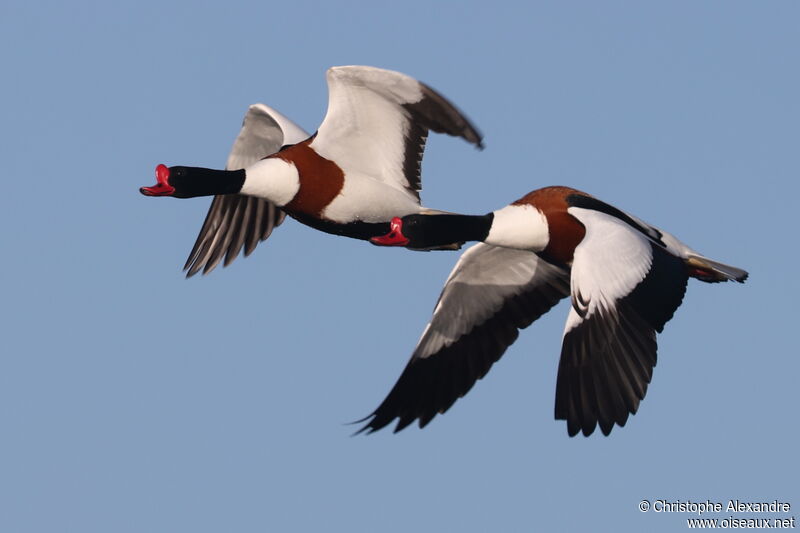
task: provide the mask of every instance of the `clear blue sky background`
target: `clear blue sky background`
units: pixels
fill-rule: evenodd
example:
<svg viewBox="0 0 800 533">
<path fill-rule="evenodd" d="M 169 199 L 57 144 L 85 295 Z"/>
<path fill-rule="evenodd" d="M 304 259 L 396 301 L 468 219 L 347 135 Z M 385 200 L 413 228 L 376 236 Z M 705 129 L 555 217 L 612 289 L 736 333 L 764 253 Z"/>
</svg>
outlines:
<svg viewBox="0 0 800 533">
<path fill-rule="evenodd" d="M 686 514 L 640 513 L 640 500 L 789 500 L 798 515 L 798 243 L 796 227 L 800 109 L 800 8 L 796 2 L 414 2 L 129 2 L 4 2 L 0 3 L 0 151 L 2 155 L 0 348 L 0 530 L 4 532 L 435 531 L 672 531 L 685 529 Z M 431 207 L 475 214 L 498 208 L 537 187 L 561 183 L 585 190 L 677 235 L 699 251 L 752 272 L 746 285 L 691 283 L 683 305 L 661 336 L 654 380 L 638 414 L 609 437 L 567 438 L 565 423 L 553 421 L 555 379 L 566 303 L 530 327 L 472 392 L 426 428 L 356 437 L 345 423 L 367 415 L 387 393 L 405 364 L 457 254 L 384 249 L 323 234 L 289 220 L 253 255 L 207 277 L 184 280 L 180 269 L 201 225 L 209 200 L 148 199 L 138 194 L 158 163 L 222 167 L 248 104 L 263 100 L 313 132 L 327 109 L 326 67 L 364 63 L 407 72 L 438 89 L 464 110 L 486 135 L 483 153 L 452 138 L 431 137 L 425 159 L 423 201 Z"/>
</svg>

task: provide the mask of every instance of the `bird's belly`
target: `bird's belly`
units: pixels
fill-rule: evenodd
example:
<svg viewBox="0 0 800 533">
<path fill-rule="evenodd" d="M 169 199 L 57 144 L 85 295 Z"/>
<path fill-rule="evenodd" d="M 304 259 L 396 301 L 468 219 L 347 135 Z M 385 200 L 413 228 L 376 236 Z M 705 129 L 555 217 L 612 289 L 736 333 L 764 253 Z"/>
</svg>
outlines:
<svg viewBox="0 0 800 533">
<path fill-rule="evenodd" d="M 348 176 L 341 191 L 322 212 L 322 217 L 333 222 L 344 223 L 359 221 L 372 223 L 379 222 L 388 222 L 394 217 L 399 217 L 419 212 L 421 207 L 414 196 L 409 192 L 399 190 L 380 181 L 366 177 L 361 178 Z"/>
</svg>

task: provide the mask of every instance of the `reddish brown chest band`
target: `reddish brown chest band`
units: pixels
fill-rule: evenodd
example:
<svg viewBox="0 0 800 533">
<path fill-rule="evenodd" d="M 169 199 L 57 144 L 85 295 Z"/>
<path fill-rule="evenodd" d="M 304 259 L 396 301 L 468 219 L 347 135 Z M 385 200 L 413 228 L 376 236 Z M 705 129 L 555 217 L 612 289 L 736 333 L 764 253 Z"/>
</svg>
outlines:
<svg viewBox="0 0 800 533">
<path fill-rule="evenodd" d="M 571 264 L 575 249 L 585 236 L 585 228 L 576 218 L 569 214 L 567 210 L 569 206 L 566 200 L 568 196 L 575 194 L 589 196 L 582 192 L 568 187 L 555 186 L 536 190 L 514 202 L 513 205 L 532 205 L 542 212 L 546 217 L 548 224 L 549 239 L 547 247 L 540 253 L 547 258 L 562 264 Z"/>
<path fill-rule="evenodd" d="M 312 141 L 308 140 L 290 147 L 271 157 L 276 157 L 293 164 L 298 171 L 299 179 L 299 189 L 292 200 L 284 206 L 285 210 L 291 213 L 299 213 L 319 218 L 322 212 L 342 190 L 344 183 L 344 173 L 336 163 L 321 156 L 308 144 Z"/>
</svg>

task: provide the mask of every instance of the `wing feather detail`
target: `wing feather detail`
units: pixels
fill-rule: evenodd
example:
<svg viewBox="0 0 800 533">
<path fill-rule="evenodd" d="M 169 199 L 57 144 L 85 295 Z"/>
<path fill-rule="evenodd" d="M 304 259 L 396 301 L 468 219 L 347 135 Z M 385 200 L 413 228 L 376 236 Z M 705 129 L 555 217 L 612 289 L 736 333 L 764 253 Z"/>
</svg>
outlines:
<svg viewBox="0 0 800 533">
<path fill-rule="evenodd" d="M 365 66 L 342 66 L 329 69 L 327 75 L 329 102 L 326 115 L 311 146 L 323 157 L 335 161 L 345 173 L 370 176 L 406 193 L 419 200 L 421 163 L 428 132 L 433 131 L 463 138 L 481 148 L 481 134 L 455 106 L 431 88 L 408 76 L 397 72 Z"/>
<path fill-rule="evenodd" d="M 608 214 L 572 207 L 569 211 L 586 226 L 586 236 L 575 252 L 571 276 L 572 307 L 566 323 L 556 385 L 555 418 L 566 420 L 569 436 L 582 432 L 587 437 L 599 426 L 603 434 L 608 435 L 615 425 L 624 426 L 630 415 L 636 413 L 650 383 L 657 360 L 656 333 L 660 332 L 679 306 L 686 289 L 688 274 L 683 259 L 674 256 L 628 223 Z"/>
<path fill-rule="evenodd" d="M 387 397 L 373 413 L 360 422 L 368 421 L 360 431 L 374 432 L 398 419 L 395 431 L 399 431 L 417 420 L 423 428 L 437 414 L 446 412 L 457 399 L 465 395 L 477 381 L 485 376 L 491 367 L 517 338 L 519 329 L 525 328 L 569 294 L 568 272 L 543 260 L 532 252 L 496 247 L 481 243 L 473 246 L 464 253 L 448 278 L 433 314 L 409 362 Z"/>
<path fill-rule="evenodd" d="M 283 222 L 285 215 L 281 209 L 267 200 L 236 194 L 215 196 L 194 245 L 184 266 L 187 278 L 201 271 L 207 275 L 224 259 L 224 266 L 228 266 L 243 250 L 245 257 L 251 254 L 259 242 L 267 239 L 275 228 Z M 225 169 L 232 170 L 244 168 L 280 150 L 282 146 L 296 143 L 308 138 L 308 134 L 282 114 L 262 103 L 250 106 L 244 118 L 242 129 L 234 142 Z"/>
</svg>

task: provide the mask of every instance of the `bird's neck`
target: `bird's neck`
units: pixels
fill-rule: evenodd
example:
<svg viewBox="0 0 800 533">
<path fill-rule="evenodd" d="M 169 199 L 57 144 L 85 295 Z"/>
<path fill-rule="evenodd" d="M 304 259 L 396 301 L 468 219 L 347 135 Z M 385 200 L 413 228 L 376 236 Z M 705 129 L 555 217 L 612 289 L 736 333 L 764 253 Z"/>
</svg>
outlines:
<svg viewBox="0 0 800 533">
<path fill-rule="evenodd" d="M 299 173 L 295 165 L 280 158 L 268 157 L 248 167 L 245 171 L 244 182 L 239 192 L 246 195 L 258 197 L 269 201 L 278 206 L 283 206 L 290 202 L 297 193 L 300 187 Z"/>
<path fill-rule="evenodd" d="M 239 192 L 245 180 L 245 174 L 243 170 L 231 171 L 194 167 L 173 166 L 169 168 L 168 185 L 174 188 L 174 193 L 169 195 L 179 198 L 190 198 L 226 194 L 231 194 Z"/>
<path fill-rule="evenodd" d="M 494 212 L 490 230 L 484 241 L 488 244 L 510 248 L 528 250 L 536 252 L 544 251 L 549 242 L 549 229 L 548 220 L 544 213 L 532 205 L 526 204 L 512 204 Z"/>
<path fill-rule="evenodd" d="M 419 214 L 403 217 L 402 233 L 409 239 L 409 248 L 434 248 L 462 242 L 481 241 L 492 245 L 540 252 L 545 249 L 549 241 L 548 222 L 543 213 L 531 205 L 512 205 L 485 215 L 477 216 L 454 214 Z"/>
<path fill-rule="evenodd" d="M 414 214 L 402 218 L 403 223 L 402 230 L 404 236 L 409 239 L 408 247 L 422 249 L 443 247 L 455 243 L 461 243 L 471 241 L 482 241 L 486 239 L 491 229 L 493 214 L 477 216 L 454 214 Z"/>
</svg>

